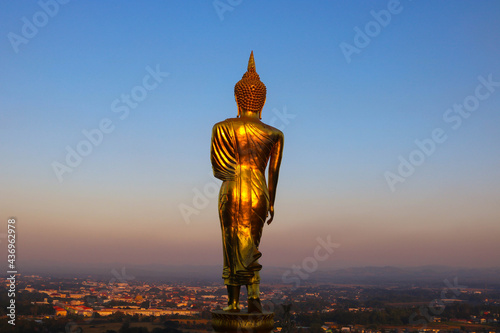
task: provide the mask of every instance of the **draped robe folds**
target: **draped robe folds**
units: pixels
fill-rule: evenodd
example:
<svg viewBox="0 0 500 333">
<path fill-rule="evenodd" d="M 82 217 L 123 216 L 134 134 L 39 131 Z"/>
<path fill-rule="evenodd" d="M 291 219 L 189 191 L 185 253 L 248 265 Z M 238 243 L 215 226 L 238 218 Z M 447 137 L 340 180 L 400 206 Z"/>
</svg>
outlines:
<svg viewBox="0 0 500 333">
<path fill-rule="evenodd" d="M 240 118 L 232 118 L 214 125 L 212 135 L 211 158 L 214 176 L 223 181 L 219 195 L 219 215 L 223 240 L 223 277 L 225 285 L 247 285 L 261 282 L 259 272 L 262 267 L 258 261 L 262 254 L 258 249 L 264 224 L 266 219 L 270 203 L 269 193 L 265 177 L 266 166 L 277 140 L 275 133 L 265 124 L 248 121 L 244 121 Z"/>
</svg>

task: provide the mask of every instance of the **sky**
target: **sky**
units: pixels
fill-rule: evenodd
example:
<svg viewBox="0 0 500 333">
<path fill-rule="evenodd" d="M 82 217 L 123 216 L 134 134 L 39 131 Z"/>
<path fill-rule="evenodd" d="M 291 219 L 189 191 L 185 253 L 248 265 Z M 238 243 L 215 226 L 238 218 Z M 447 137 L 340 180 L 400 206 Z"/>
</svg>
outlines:
<svg viewBox="0 0 500 333">
<path fill-rule="evenodd" d="M 246 70 L 249 55 L 253 49 L 257 71 L 268 90 L 262 120 L 284 131 L 285 141 L 273 223 L 263 229 L 261 265 L 282 267 L 303 266 L 315 259 L 315 270 L 340 267 L 445 265 L 456 267 L 500 267 L 500 56 L 500 3 L 496 1 L 277 1 L 83 1 L 43 0 L 0 2 L 0 173 L 1 251 L 6 251 L 7 219 L 16 218 L 16 261 L 21 268 L 40 261 L 50 264 L 106 264 L 197 265 L 222 265 L 221 235 L 217 211 L 217 193 L 221 183 L 212 176 L 209 154 L 212 125 L 237 114 L 233 88 Z M 317 246 L 335 243 L 326 256 L 317 257 Z"/>
</svg>

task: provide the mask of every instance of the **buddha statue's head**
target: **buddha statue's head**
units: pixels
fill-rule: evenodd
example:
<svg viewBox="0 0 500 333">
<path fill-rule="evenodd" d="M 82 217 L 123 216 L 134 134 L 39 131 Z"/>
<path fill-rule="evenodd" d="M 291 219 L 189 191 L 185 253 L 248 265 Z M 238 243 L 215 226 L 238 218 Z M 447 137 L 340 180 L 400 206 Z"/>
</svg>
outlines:
<svg viewBox="0 0 500 333">
<path fill-rule="evenodd" d="M 240 112 L 243 111 L 258 113 L 260 119 L 261 117 L 261 112 L 266 100 L 266 87 L 260 80 L 260 78 L 256 71 L 254 59 L 252 50 L 250 57 L 247 71 L 243 76 L 241 80 L 236 83 L 234 90 L 236 102 L 238 106 L 238 117 L 240 116 Z"/>
</svg>

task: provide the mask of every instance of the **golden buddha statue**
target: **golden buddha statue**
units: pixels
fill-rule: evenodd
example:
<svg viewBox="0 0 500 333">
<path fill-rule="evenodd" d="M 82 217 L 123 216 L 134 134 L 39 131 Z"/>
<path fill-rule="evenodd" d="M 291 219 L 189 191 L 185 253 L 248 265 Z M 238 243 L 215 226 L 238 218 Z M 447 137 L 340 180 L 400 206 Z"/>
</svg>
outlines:
<svg viewBox="0 0 500 333">
<path fill-rule="evenodd" d="M 268 225 L 274 219 L 274 204 L 283 147 L 284 136 L 281 131 L 260 121 L 261 113 L 266 100 L 266 88 L 256 71 L 252 50 L 248 65 L 248 69 L 240 81 L 236 83 L 234 90 L 238 111 L 237 117 L 227 119 L 214 125 L 212 133 L 211 148 L 211 160 L 214 176 L 223 181 L 220 191 L 218 208 L 223 240 L 223 277 L 228 293 L 228 305 L 223 311 L 240 312 L 239 302 L 240 286 L 246 285 L 248 293 L 248 313 L 262 312 L 259 287 L 261 266 L 258 261 L 262 254 L 258 250 L 263 227 L 269 215 Z M 269 160 L 268 181 L 266 184 L 265 171 Z"/>
</svg>

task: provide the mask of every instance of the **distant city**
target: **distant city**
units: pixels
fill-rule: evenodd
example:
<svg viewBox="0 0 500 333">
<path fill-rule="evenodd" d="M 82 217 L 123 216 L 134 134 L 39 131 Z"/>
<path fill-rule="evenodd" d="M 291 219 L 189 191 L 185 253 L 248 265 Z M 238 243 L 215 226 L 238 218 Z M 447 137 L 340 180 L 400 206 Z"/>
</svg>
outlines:
<svg viewBox="0 0 500 333">
<path fill-rule="evenodd" d="M 472 277 L 472 272 L 481 272 L 483 280 L 488 276 L 493 281 L 499 269 L 483 270 L 461 270 L 459 275 L 450 275 L 451 269 L 438 268 L 402 269 L 390 267 L 380 268 L 342 269 L 331 273 L 330 282 L 326 281 L 326 273 L 314 274 L 314 278 L 298 280 L 293 283 L 285 283 L 275 278 L 278 271 L 268 274 L 272 282 L 261 286 L 264 310 L 275 312 L 275 332 L 334 332 L 349 333 L 452 332 L 457 333 L 488 332 L 500 332 L 500 278 L 491 284 L 477 283 Z M 0 302 L 1 332 L 89 332 L 94 333 L 155 332 L 211 332 L 210 311 L 220 309 L 227 304 L 227 293 L 221 281 L 203 280 L 201 276 L 181 279 L 181 275 L 173 279 L 139 278 L 122 268 L 112 270 L 107 278 L 92 276 L 64 277 L 52 275 L 17 275 L 15 287 L 15 325 L 10 324 L 8 292 L 12 286 L 8 276 L 1 279 Z M 346 279 L 350 276 L 351 283 L 331 281 Z M 441 274 L 449 274 L 440 280 L 435 279 Z M 413 272 L 413 281 L 407 276 L 407 272 Z M 387 275 L 392 273 L 392 281 Z"/>
</svg>

